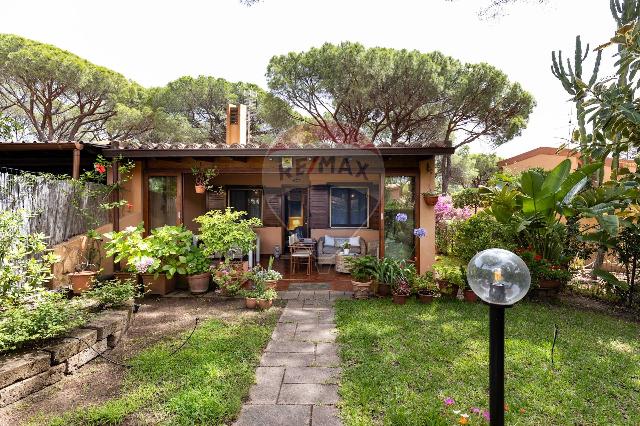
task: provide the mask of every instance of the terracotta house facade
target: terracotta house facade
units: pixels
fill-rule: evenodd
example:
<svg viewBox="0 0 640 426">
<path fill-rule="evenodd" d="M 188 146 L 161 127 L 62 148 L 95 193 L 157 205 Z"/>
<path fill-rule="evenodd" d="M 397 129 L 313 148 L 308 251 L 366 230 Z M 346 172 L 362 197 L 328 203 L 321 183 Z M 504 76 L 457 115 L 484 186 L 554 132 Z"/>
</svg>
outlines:
<svg viewBox="0 0 640 426">
<path fill-rule="evenodd" d="M 197 233 L 198 227 L 194 219 L 208 211 L 229 208 L 245 211 L 249 217 L 258 217 L 264 225 L 256 230 L 259 240 L 255 261 L 278 252 L 286 254 L 289 235 L 318 240 L 324 236 L 343 237 L 358 236 L 365 240 L 368 254 L 414 260 L 422 273 L 430 268 L 435 259 L 435 220 L 433 207 L 426 204 L 420 194 L 435 186 L 434 156 L 447 153 L 451 149 L 425 146 L 403 147 L 297 147 L 261 148 L 247 144 L 188 147 L 167 146 L 134 146 L 115 143 L 102 154 L 111 159 L 128 159 L 136 163 L 132 176 L 118 196 L 128 202 L 113 221 L 115 230 L 144 223 L 147 230 L 160 226 L 181 224 Z M 214 180 L 215 189 L 201 194 L 195 192 L 194 166 L 217 169 L 218 174 Z M 413 228 L 423 227 L 427 232 L 424 238 L 413 237 Z M 400 224 L 395 220 L 398 213 L 406 213 L 407 221 Z"/>
</svg>

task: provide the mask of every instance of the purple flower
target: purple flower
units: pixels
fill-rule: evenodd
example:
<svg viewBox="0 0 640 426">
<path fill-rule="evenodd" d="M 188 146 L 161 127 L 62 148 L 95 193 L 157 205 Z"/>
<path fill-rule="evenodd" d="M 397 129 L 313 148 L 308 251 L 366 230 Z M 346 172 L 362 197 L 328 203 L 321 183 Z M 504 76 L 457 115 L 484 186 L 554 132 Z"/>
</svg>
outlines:
<svg viewBox="0 0 640 426">
<path fill-rule="evenodd" d="M 471 412 L 475 414 L 480 414 L 481 412 L 482 411 L 478 408 L 476 407 L 472 407 L 474 408 L 471 408 Z"/>
<path fill-rule="evenodd" d="M 408 218 L 407 214 L 403 213 L 398 213 L 395 218 L 396 221 L 399 222 L 406 222 Z"/>
<path fill-rule="evenodd" d="M 453 405 L 455 403 L 454 399 L 450 398 L 446 398 L 445 400 L 444 398 L 444 404 L 447 406 Z"/>
<path fill-rule="evenodd" d="M 490 415 L 489 411 L 482 411 L 482 416 L 488 421 L 490 421 Z"/>
<path fill-rule="evenodd" d="M 425 237 L 427 234 L 426 230 L 423 228 L 415 228 L 413 232 L 415 237 L 421 238 Z"/>
<path fill-rule="evenodd" d="M 153 258 L 146 256 L 142 256 L 144 257 L 139 258 L 137 262 L 136 261 L 134 265 L 138 273 L 146 273 L 150 266 L 152 266 L 154 262 Z"/>
</svg>

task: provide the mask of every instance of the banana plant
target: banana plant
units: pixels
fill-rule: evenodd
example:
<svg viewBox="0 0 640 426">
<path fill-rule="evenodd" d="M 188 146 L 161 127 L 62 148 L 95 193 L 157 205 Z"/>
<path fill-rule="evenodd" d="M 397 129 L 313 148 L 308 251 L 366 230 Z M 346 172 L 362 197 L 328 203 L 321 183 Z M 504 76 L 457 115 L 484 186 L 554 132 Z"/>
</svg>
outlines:
<svg viewBox="0 0 640 426">
<path fill-rule="evenodd" d="M 534 169 L 523 172 L 519 179 L 512 185 L 506 185 L 500 188 L 482 188 L 480 192 L 491 201 L 489 210 L 499 222 L 511 225 L 536 252 L 548 260 L 560 260 L 563 249 L 564 226 L 561 222 L 562 217 L 570 215 L 572 211 L 570 207 L 573 200 L 585 187 L 589 181 L 589 176 L 602 167 L 602 163 L 591 163 L 571 173 L 571 163 L 568 159 L 563 161 L 546 175 L 542 172 Z"/>
</svg>

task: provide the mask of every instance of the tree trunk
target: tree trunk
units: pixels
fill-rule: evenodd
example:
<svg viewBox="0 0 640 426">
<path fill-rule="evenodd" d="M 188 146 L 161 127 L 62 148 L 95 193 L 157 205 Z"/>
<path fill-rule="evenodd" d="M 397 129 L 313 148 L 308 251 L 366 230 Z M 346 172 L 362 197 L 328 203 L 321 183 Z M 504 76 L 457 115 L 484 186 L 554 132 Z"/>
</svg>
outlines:
<svg viewBox="0 0 640 426">
<path fill-rule="evenodd" d="M 606 251 L 603 247 L 599 247 L 598 250 L 596 258 L 594 261 L 593 267 L 592 271 L 594 271 L 601 268 L 603 264 Z M 595 275 L 592 274 L 592 277 L 595 278 Z"/>
<path fill-rule="evenodd" d="M 442 155 L 442 193 L 445 194 L 448 192 L 448 189 L 451 172 L 451 155 Z"/>
</svg>

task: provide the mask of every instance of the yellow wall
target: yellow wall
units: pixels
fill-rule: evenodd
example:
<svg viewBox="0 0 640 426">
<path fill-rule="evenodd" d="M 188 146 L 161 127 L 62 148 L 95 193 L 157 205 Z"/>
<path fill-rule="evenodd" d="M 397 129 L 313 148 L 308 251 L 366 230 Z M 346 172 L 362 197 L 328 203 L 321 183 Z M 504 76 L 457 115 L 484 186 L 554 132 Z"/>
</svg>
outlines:
<svg viewBox="0 0 640 426">
<path fill-rule="evenodd" d="M 540 154 L 527 158 L 509 165 L 505 165 L 503 169 L 512 173 L 516 174 L 532 168 L 540 167 L 546 170 L 551 170 L 563 161 L 569 159 L 572 164 L 572 170 L 576 169 L 578 165 L 578 159 L 574 157 L 552 154 Z"/>
</svg>

